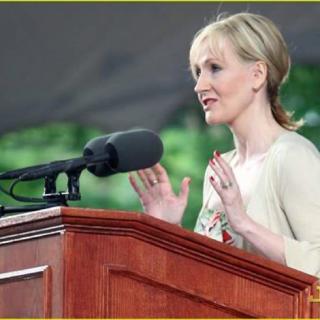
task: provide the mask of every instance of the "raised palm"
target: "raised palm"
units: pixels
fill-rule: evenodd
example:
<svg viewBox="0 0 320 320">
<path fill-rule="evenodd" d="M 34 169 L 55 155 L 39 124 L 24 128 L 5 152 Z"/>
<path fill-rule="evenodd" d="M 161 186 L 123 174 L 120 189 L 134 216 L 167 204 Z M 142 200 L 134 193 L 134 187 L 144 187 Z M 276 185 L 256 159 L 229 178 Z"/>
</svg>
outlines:
<svg viewBox="0 0 320 320">
<path fill-rule="evenodd" d="M 129 179 L 132 186 L 138 195 L 144 210 L 144 212 L 152 216 L 174 224 L 180 224 L 186 207 L 188 199 L 190 178 L 184 178 L 181 184 L 181 190 L 178 196 L 173 192 L 172 187 L 165 169 L 160 164 L 156 164 L 155 166 L 149 169 L 141 170 L 137 172 L 138 176 L 142 183 L 143 187 L 140 187 L 133 175 L 129 174 Z"/>
</svg>

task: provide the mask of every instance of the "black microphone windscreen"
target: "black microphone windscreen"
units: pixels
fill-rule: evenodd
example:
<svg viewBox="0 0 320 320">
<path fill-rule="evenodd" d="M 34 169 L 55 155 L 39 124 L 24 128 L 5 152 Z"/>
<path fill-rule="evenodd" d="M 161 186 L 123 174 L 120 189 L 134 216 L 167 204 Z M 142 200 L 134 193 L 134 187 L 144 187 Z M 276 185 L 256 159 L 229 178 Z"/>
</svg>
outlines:
<svg viewBox="0 0 320 320">
<path fill-rule="evenodd" d="M 150 130 L 144 129 L 138 129 L 114 134 L 108 139 L 106 146 L 108 152 L 111 153 L 111 157 L 114 160 L 110 163 L 110 167 L 117 172 L 128 172 L 151 167 L 161 160 L 163 152 L 163 145 L 161 140 L 157 134 Z"/>
<path fill-rule="evenodd" d="M 103 153 L 107 152 L 106 144 L 111 135 L 112 134 L 109 134 L 91 139 L 84 147 L 83 156 L 86 157 L 103 154 Z M 116 173 L 109 165 L 106 161 L 101 163 L 87 166 L 87 170 L 93 174 L 99 177 L 103 177 L 111 175 Z"/>
</svg>

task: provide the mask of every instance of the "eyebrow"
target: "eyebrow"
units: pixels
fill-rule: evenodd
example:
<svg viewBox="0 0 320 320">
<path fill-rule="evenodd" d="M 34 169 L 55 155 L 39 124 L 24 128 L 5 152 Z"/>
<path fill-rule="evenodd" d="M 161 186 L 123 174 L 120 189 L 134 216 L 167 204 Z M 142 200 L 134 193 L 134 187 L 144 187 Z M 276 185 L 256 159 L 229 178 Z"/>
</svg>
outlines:
<svg viewBox="0 0 320 320">
<path fill-rule="evenodd" d="M 202 62 L 204 63 L 202 64 L 206 65 L 212 63 L 217 63 L 219 64 L 224 63 L 218 58 L 208 58 Z M 195 63 L 194 66 L 194 67 L 198 67 L 199 69 L 199 63 Z"/>
<path fill-rule="evenodd" d="M 218 58 L 209 58 L 205 60 L 204 63 L 204 64 L 213 63 L 211 62 L 216 62 L 221 63 L 222 61 Z"/>
</svg>

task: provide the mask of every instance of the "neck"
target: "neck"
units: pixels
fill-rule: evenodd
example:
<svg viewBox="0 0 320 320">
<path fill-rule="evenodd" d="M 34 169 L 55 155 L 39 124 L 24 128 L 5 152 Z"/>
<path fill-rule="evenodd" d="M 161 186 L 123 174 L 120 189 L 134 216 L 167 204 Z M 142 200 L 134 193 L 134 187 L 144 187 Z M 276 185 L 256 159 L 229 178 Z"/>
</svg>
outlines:
<svg viewBox="0 0 320 320">
<path fill-rule="evenodd" d="M 245 113 L 244 113 L 232 123 L 229 126 L 233 134 L 235 146 L 237 151 L 239 165 L 261 156 L 267 152 L 276 139 L 282 134 L 289 131 L 279 125 L 274 118 L 271 111 L 271 107 L 269 103 L 263 103 L 265 104 L 254 105 L 250 106 Z"/>
</svg>

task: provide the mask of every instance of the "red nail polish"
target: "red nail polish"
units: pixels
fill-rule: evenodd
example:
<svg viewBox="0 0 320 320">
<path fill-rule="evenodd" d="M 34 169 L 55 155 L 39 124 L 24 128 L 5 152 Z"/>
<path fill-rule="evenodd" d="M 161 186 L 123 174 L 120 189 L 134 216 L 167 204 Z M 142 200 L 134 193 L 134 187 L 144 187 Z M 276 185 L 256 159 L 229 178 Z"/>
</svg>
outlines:
<svg viewBox="0 0 320 320">
<path fill-rule="evenodd" d="M 215 163 L 213 159 L 209 159 L 209 162 L 213 165 L 215 165 Z"/>
<path fill-rule="evenodd" d="M 213 176 L 210 176 L 210 179 L 213 183 L 215 181 Z"/>
<path fill-rule="evenodd" d="M 216 150 L 215 153 L 217 157 L 220 157 L 221 156 L 220 152 Z"/>
</svg>

